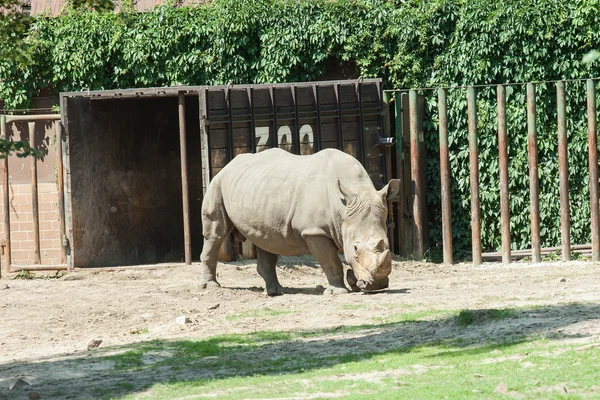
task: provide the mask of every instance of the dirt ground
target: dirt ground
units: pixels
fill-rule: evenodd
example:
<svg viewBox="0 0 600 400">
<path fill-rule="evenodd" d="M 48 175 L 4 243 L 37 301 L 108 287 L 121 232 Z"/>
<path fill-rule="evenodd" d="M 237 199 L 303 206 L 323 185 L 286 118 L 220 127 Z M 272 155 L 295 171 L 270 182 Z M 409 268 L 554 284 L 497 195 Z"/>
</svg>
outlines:
<svg viewBox="0 0 600 400">
<path fill-rule="evenodd" d="M 112 271 L 84 270 L 60 277 L 37 279 L 15 279 L 15 275 L 0 279 L 0 398 L 11 398 L 8 386 L 20 377 L 39 389 L 47 385 L 82 385 L 81 379 L 93 379 L 92 373 L 60 378 L 36 368 L 37 363 L 63 357 L 85 356 L 89 341 L 102 339 L 101 348 L 155 339 L 203 338 L 226 333 L 243 333 L 268 330 L 300 331 L 383 322 L 397 314 L 435 310 L 470 310 L 535 306 L 552 306 L 552 310 L 542 315 L 506 320 L 505 325 L 494 323 L 494 329 L 482 336 L 491 337 L 518 332 L 529 333 L 534 326 L 536 333 L 591 343 L 600 339 L 600 264 L 587 262 L 527 264 L 515 263 L 508 266 L 488 263 L 478 268 L 468 264 L 449 266 L 435 264 L 395 261 L 389 289 L 376 294 L 356 293 L 338 296 L 325 296 L 321 294 L 327 279 L 311 257 L 282 259 L 278 268 L 280 282 L 287 288 L 286 295 L 272 298 L 265 296 L 262 281 L 252 260 L 218 265 L 218 276 L 222 289 L 201 291 L 197 287 L 199 266 L 159 265 L 151 269 L 134 267 Z M 429 333 L 433 339 L 444 337 L 444 328 Z M 178 316 L 188 316 L 191 322 L 181 325 L 175 322 Z M 274 317 L 256 311 L 266 309 L 282 314 Z"/>
</svg>

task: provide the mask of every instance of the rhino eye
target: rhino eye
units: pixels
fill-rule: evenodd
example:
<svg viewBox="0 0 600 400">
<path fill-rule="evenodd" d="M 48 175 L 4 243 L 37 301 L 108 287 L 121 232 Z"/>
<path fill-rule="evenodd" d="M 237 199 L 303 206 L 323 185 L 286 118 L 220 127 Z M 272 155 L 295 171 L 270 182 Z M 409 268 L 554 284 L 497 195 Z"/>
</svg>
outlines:
<svg viewBox="0 0 600 400">
<path fill-rule="evenodd" d="M 356 243 L 353 244 L 354 258 L 357 259 L 358 259 L 358 244 Z"/>
</svg>

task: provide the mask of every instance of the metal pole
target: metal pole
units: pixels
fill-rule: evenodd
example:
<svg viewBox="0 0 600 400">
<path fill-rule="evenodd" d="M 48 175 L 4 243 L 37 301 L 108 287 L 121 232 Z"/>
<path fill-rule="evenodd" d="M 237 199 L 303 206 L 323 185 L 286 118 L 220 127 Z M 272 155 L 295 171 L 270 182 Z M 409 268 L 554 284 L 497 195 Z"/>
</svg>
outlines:
<svg viewBox="0 0 600 400">
<path fill-rule="evenodd" d="M 315 100 L 316 114 L 316 124 L 315 128 L 313 142 L 314 140 L 313 147 L 313 153 L 319 152 L 322 148 L 321 129 L 321 117 L 320 100 L 319 87 L 318 83 L 313 86 L 313 92 Z"/>
<path fill-rule="evenodd" d="M 596 105 L 596 97 L 595 82 L 591 79 L 587 79 L 587 107 L 588 129 L 588 153 L 590 176 L 590 196 L 591 218 L 592 259 L 594 261 L 600 261 L 600 232 L 599 209 L 598 178 L 598 163 L 597 140 Z"/>
<path fill-rule="evenodd" d="M 417 104 L 417 92 L 414 90 L 410 90 L 409 95 L 410 127 L 410 141 L 411 163 L 411 176 L 413 192 L 413 212 L 415 228 L 415 236 L 414 257 L 419 260 L 423 258 L 423 239 L 422 206 L 422 187 L 420 166 L 419 135 L 418 113 Z"/>
<path fill-rule="evenodd" d="M 184 226 L 184 242 L 185 262 L 187 265 L 191 265 L 191 245 L 190 226 L 189 203 L 188 178 L 187 161 L 186 125 L 185 122 L 185 94 L 179 91 L 178 96 L 179 126 L 180 140 L 181 177 L 182 183 L 183 224 Z"/>
<path fill-rule="evenodd" d="M 506 124 L 506 93 L 504 85 L 497 85 L 497 107 L 498 129 L 499 170 L 500 180 L 500 196 L 502 243 L 502 262 L 506 264 L 510 263 L 511 259 L 510 217 L 509 196 L 508 169 L 507 131 Z"/>
<path fill-rule="evenodd" d="M 449 156 L 448 151 L 447 112 L 447 108 L 446 89 L 438 89 L 438 96 L 439 118 L 439 140 L 440 162 L 441 189 L 442 211 L 443 254 L 444 264 L 453 264 L 452 236 L 451 213 L 450 178 Z"/>
<path fill-rule="evenodd" d="M 471 203 L 472 258 L 474 266 L 482 263 L 481 244 L 481 229 L 480 208 L 479 185 L 478 160 L 477 118 L 476 95 L 474 87 L 470 86 L 467 89 L 468 115 L 469 149 L 470 181 Z"/>
<path fill-rule="evenodd" d="M 342 111 L 341 92 L 341 88 L 339 83 L 334 86 L 334 90 L 336 98 L 337 106 L 337 117 L 338 115 L 337 131 L 339 147 L 339 150 L 344 151 L 343 125 L 342 116 Z"/>
<path fill-rule="evenodd" d="M 9 274 L 12 262 L 11 251 L 11 238 L 10 215 L 9 183 L 8 159 L 8 155 L 5 155 L 3 162 L 3 168 L 2 173 L 3 180 L 2 184 L 3 188 L 3 202 L 4 224 L 5 250 L 5 258 L 4 271 Z M 2 115 L 0 118 L 0 135 L 3 140 L 8 140 L 6 116 Z"/>
<path fill-rule="evenodd" d="M 537 140 L 536 125 L 535 85 L 531 83 L 527 83 L 527 115 L 528 137 L 529 181 L 530 179 L 530 205 L 531 209 L 530 213 L 532 248 L 532 262 L 537 263 L 541 262 L 540 218 L 539 217 L 539 193 L 538 170 Z"/>
<path fill-rule="evenodd" d="M 34 264 L 41 264 L 40 245 L 39 222 L 39 208 L 38 189 L 37 166 L 37 158 L 32 156 L 31 173 L 31 185 L 32 207 L 33 230 L 34 258 Z M 30 146 L 34 149 L 36 148 L 35 131 L 35 121 L 28 122 L 29 140 Z"/>
<path fill-rule="evenodd" d="M 208 95 L 206 87 L 199 91 L 199 112 L 201 155 L 203 189 L 203 198 L 210 182 L 211 175 L 209 134 L 208 133 L 208 108 L 207 97 Z"/>
<path fill-rule="evenodd" d="M 561 242 L 562 250 L 562 261 L 569 261 L 571 252 L 570 243 L 570 221 L 568 171 L 568 148 L 566 124 L 566 107 L 565 84 L 563 81 L 556 82 L 557 96 L 558 154 L 559 161 L 560 201 Z"/>
<path fill-rule="evenodd" d="M 250 122 L 250 133 L 249 137 L 250 153 L 256 153 L 257 149 L 256 148 L 256 132 L 255 121 L 254 98 L 254 88 L 252 85 L 250 88 L 246 89 L 247 93 L 249 106 L 250 116 L 251 117 Z"/>
<path fill-rule="evenodd" d="M 55 130 L 57 146 L 57 161 L 58 207 L 60 222 L 59 222 L 61 246 L 60 247 L 60 262 L 64 264 L 67 258 L 66 234 L 66 225 L 64 189 L 64 180 L 62 142 L 63 140 L 62 125 L 59 120 L 55 125 Z"/>
</svg>

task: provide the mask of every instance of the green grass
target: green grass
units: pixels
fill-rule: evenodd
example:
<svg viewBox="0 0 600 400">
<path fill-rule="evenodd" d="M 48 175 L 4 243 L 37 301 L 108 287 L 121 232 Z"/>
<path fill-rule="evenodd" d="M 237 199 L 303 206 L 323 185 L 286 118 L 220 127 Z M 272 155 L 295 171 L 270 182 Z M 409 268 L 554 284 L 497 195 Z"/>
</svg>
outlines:
<svg viewBox="0 0 600 400">
<path fill-rule="evenodd" d="M 238 319 L 247 318 L 260 318 L 292 314 L 294 311 L 265 308 L 263 309 L 251 310 L 229 315 L 225 318 L 230 321 Z"/>
<path fill-rule="evenodd" d="M 464 310 L 460 311 L 457 317 L 457 324 L 461 326 L 467 326 L 476 323 L 486 322 L 490 320 L 500 320 L 502 319 L 516 317 L 517 313 L 513 310 L 503 309 L 492 309 L 488 310 Z"/>
<path fill-rule="evenodd" d="M 490 338 L 487 324 L 497 324 L 506 319 L 530 318 L 533 312 L 536 318 L 543 318 L 554 313 L 552 307 L 530 308 L 452 311 L 434 310 L 393 315 L 373 324 L 308 331 L 263 331 L 245 334 L 221 335 L 200 340 L 150 341 L 126 347 L 121 354 L 105 356 L 104 360 L 113 361 L 113 370 L 104 373 L 119 378 L 108 386 L 91 388 L 97 397 L 133 399 L 143 394 L 143 398 L 156 399 L 186 398 L 253 399 L 273 398 L 338 397 L 351 399 L 444 398 L 454 399 L 507 398 L 493 391 L 500 382 L 508 386 L 510 397 L 527 398 L 569 398 L 600 397 L 597 368 L 600 363 L 600 348 L 577 349 L 582 345 L 555 341 L 545 328 L 518 333 L 504 333 L 501 339 Z M 591 307 L 583 304 L 567 304 L 559 307 Z M 589 316 L 596 312 L 594 308 L 587 308 Z M 90 362 L 89 358 L 82 358 L 80 362 Z M 436 331 L 445 335 L 431 336 Z"/>
</svg>

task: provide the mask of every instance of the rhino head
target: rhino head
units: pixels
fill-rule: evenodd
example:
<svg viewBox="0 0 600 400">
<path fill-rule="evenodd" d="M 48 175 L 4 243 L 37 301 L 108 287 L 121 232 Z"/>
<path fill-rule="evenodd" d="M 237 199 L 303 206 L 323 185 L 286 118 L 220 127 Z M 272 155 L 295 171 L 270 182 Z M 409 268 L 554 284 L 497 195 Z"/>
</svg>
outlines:
<svg viewBox="0 0 600 400">
<path fill-rule="evenodd" d="M 400 180 L 392 179 L 385 187 L 378 191 L 371 185 L 357 186 L 350 189 L 338 181 L 338 186 L 344 206 L 342 217 L 343 250 L 346 261 L 351 267 L 347 275 L 348 283 L 354 291 L 361 290 L 367 291 L 384 289 L 389 286 L 389 278 L 392 268 L 392 262 L 387 235 L 387 228 L 388 200 L 398 196 L 400 189 Z"/>
</svg>

